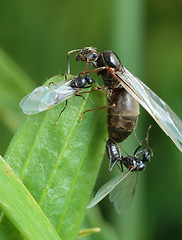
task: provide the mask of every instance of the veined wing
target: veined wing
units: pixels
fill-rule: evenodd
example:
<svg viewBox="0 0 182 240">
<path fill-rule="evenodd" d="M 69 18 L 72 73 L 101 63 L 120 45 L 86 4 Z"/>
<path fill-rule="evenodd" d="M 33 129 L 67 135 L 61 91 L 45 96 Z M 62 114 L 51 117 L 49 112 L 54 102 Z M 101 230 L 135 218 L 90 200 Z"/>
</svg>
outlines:
<svg viewBox="0 0 182 240">
<path fill-rule="evenodd" d="M 116 72 L 116 76 L 120 79 L 122 86 L 141 104 L 149 113 L 163 130 L 172 140 L 179 149 L 181 152 L 182 150 L 182 122 L 178 117 L 164 101 L 159 97 L 148 87 L 141 81 L 127 70 L 127 69 L 123 67 L 124 71 L 122 73 L 120 72 Z"/>
<path fill-rule="evenodd" d="M 98 191 L 93 199 L 92 199 L 87 207 L 88 208 L 90 208 L 94 206 L 99 202 L 106 196 L 119 184 L 132 172 L 128 170 L 129 171 L 124 172 L 112 179 L 101 187 Z"/>
<path fill-rule="evenodd" d="M 46 86 L 41 86 L 37 88 L 29 94 L 22 99 L 20 103 L 20 106 L 25 114 L 31 115 L 34 114 L 44 111 L 55 106 L 69 98 L 75 94 L 79 89 L 74 88 L 70 87 L 71 80 L 67 81 L 64 81 L 60 83 L 52 84 L 50 84 Z"/>
<path fill-rule="evenodd" d="M 138 173 L 136 172 L 130 172 L 132 173 L 119 184 L 117 185 L 109 195 L 109 198 L 111 202 L 113 202 L 115 209 L 117 213 L 121 214 L 127 210 L 130 206 L 133 199 L 133 198 L 135 191 L 137 180 Z"/>
</svg>

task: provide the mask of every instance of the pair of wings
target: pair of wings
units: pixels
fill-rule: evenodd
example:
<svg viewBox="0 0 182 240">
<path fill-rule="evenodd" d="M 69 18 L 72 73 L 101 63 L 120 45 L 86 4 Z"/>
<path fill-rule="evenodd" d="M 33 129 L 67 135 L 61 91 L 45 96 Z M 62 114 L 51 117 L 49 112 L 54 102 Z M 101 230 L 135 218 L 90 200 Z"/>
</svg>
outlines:
<svg viewBox="0 0 182 240">
<path fill-rule="evenodd" d="M 136 172 L 132 172 L 128 170 L 124 172 L 112 179 L 102 186 L 96 194 L 94 198 L 92 199 L 87 207 L 88 208 L 90 208 L 94 206 L 99 202 L 106 196 L 109 194 L 109 198 L 111 202 L 113 202 L 115 208 L 117 213 L 121 214 L 128 209 L 131 204 L 135 192 L 135 188 L 136 186 L 138 173 Z"/>
<path fill-rule="evenodd" d="M 68 81 L 61 81 L 57 83 L 53 82 L 46 86 L 41 86 L 35 89 L 21 100 L 20 105 L 21 108 L 25 114 L 30 115 L 38 113 L 44 111 L 57 105 L 66 100 L 72 96 L 81 89 L 69 87 L 73 79 L 72 79 Z M 61 79 L 60 75 L 52 78 L 52 80 L 59 78 Z"/>
<path fill-rule="evenodd" d="M 182 122 L 166 103 L 141 81 L 127 70 L 125 67 L 123 67 L 124 71 L 122 72 L 116 72 L 115 74 L 122 86 L 143 106 L 154 119 L 163 130 L 172 140 L 181 152 L 182 150 Z M 122 173 L 105 184 L 101 187 L 89 204 L 88 209 L 94 206 L 109 194 L 109 197 L 115 208 L 118 213 L 123 213 L 130 205 L 133 198 L 137 180 L 137 172 L 132 172 L 129 171 Z"/>
<path fill-rule="evenodd" d="M 123 87 L 144 107 L 162 129 L 172 140 L 179 149 L 181 152 L 182 150 L 182 122 L 178 117 L 164 101 L 159 97 L 148 87 L 141 81 L 131 73 L 124 67 L 123 66 L 124 71 L 122 72 L 116 72 L 115 74 Z"/>
</svg>

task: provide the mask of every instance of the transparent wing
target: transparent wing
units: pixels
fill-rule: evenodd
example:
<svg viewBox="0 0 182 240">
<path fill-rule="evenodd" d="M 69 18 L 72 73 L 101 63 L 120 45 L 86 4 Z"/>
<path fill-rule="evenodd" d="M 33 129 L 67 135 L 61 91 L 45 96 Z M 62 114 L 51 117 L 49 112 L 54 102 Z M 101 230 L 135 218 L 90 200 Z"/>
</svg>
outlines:
<svg viewBox="0 0 182 240">
<path fill-rule="evenodd" d="M 178 117 L 164 101 L 159 97 L 148 87 L 141 81 L 136 77 L 129 72 L 125 67 L 123 72 L 116 72 L 116 76 L 120 79 L 121 84 L 149 113 L 163 130 L 172 140 L 179 149 L 181 152 L 182 150 L 182 122 Z"/>
<path fill-rule="evenodd" d="M 128 176 L 131 171 L 128 171 L 124 172 L 112 179 L 101 187 L 98 191 L 93 199 L 92 199 L 87 207 L 88 208 L 90 208 L 94 206 L 99 202 L 107 195 L 119 184 Z"/>
<path fill-rule="evenodd" d="M 130 172 L 132 173 L 119 184 L 117 185 L 109 195 L 109 198 L 111 202 L 113 202 L 115 209 L 117 213 L 121 214 L 129 208 L 131 204 L 135 191 L 137 180 L 138 173 L 136 172 Z"/>
<path fill-rule="evenodd" d="M 41 86 L 37 88 L 29 94 L 22 99 L 20 103 L 20 106 L 24 113 L 30 115 L 38 113 L 46 110 L 53 107 L 69 98 L 75 94 L 78 90 L 79 89 L 73 89 L 70 85 L 70 84 L 72 80 L 68 81 L 64 81 L 60 83 L 52 84 L 47 85 L 49 86 Z"/>
</svg>

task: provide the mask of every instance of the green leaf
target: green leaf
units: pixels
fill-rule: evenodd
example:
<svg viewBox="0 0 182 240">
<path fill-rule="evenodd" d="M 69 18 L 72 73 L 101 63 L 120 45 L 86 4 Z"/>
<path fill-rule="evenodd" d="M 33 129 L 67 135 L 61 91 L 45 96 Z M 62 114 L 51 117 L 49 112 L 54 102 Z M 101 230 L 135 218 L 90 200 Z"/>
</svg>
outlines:
<svg viewBox="0 0 182 240">
<path fill-rule="evenodd" d="M 39 240 L 52 239 L 58 240 L 60 239 L 58 235 L 55 230 L 46 217 L 40 208 L 22 183 L 17 177 L 8 165 L 0 155 L 0 205 L 4 212 L 13 222 L 24 238 L 29 239 Z"/>
<path fill-rule="evenodd" d="M 59 105 L 47 111 L 31 116 L 26 116 L 20 127 L 14 137 L 5 155 L 5 159 L 13 169 L 23 182 L 40 206 L 63 240 L 67 239 L 71 240 L 76 238 L 82 222 L 94 183 L 96 179 L 105 150 L 106 126 L 105 118 L 106 118 L 105 110 L 95 111 L 90 112 L 84 115 L 82 121 L 80 121 L 80 114 L 86 109 L 94 108 L 104 104 L 105 100 L 105 94 L 101 92 L 93 92 L 87 102 L 81 98 L 75 96 L 70 99 L 66 109 L 62 114 L 57 126 L 55 123 L 64 104 Z M 26 213 L 26 209 L 22 205 L 22 211 Z M 88 98 L 88 94 L 83 96 Z M 2 222 L 3 226 L 6 221 Z"/>
</svg>

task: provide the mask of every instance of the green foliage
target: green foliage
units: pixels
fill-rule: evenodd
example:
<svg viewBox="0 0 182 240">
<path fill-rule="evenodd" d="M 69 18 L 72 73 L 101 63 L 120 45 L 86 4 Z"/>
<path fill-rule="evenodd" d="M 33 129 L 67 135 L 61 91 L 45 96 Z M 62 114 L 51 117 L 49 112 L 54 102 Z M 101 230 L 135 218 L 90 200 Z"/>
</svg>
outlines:
<svg viewBox="0 0 182 240">
<path fill-rule="evenodd" d="M 60 239 L 54 228 L 52 226 L 35 201 L 22 183 L 17 177 L 0 155 L 0 205 L 7 217 L 12 221 L 16 228 L 17 228 L 24 238 L 29 239 L 35 239 L 33 240 L 40 239 L 44 240 L 47 239 L 53 239 L 58 240 Z M 12 233 L 9 233 L 9 239 L 13 238 L 12 237 Z M 2 231 L 0 234 L 2 240 Z M 8 239 L 8 233 L 5 238 Z M 13 233 L 14 240 L 16 236 Z M 1 219 L 2 221 L 3 216 L 2 214 Z"/>
<path fill-rule="evenodd" d="M 24 183 L 57 231 L 63 239 L 75 239 L 83 219 L 87 204 L 95 181 L 105 148 L 104 138 L 106 130 L 101 120 L 99 110 L 86 115 L 83 121 L 80 121 L 80 115 L 83 111 L 86 104 L 86 108 L 95 106 L 98 102 L 102 102 L 98 92 L 92 99 L 93 104 L 90 104 L 81 98 L 75 97 L 69 101 L 69 107 L 63 113 L 57 125 L 55 123 L 64 103 L 59 106 L 42 113 L 31 116 L 27 116 L 22 123 L 15 135 L 5 155 L 5 159 Z M 26 209 L 22 204 L 22 210 L 25 215 Z M 4 222 L 2 218 L 2 227 Z M 88 93 L 85 97 L 88 98 Z"/>
</svg>

